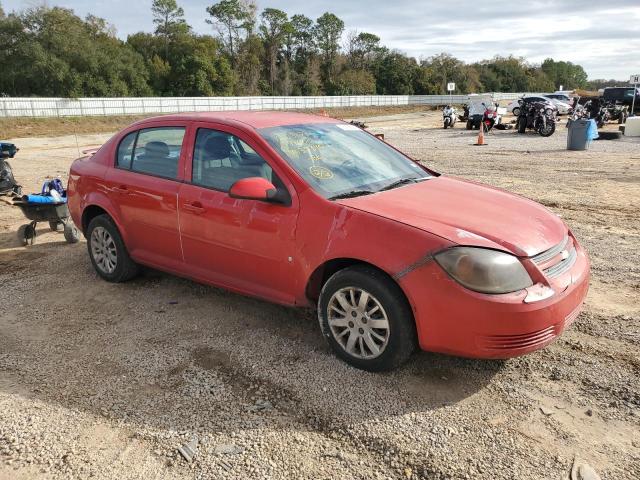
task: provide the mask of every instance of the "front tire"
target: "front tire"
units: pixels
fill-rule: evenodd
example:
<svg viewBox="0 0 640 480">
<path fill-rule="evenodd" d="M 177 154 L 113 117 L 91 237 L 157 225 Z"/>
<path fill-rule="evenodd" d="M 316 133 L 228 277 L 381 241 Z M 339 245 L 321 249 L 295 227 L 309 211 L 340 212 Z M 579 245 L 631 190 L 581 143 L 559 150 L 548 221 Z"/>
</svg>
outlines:
<svg viewBox="0 0 640 480">
<path fill-rule="evenodd" d="M 326 282 L 321 292 L 318 307 L 318 316 L 322 332 L 333 351 L 338 357 L 354 367 L 373 372 L 384 371 L 394 369 L 406 361 L 414 351 L 417 343 L 417 335 L 412 311 L 400 287 L 384 273 L 370 266 L 356 266 L 347 268 L 336 273 Z"/>
<path fill-rule="evenodd" d="M 555 122 L 547 122 L 546 127 L 544 126 L 540 126 L 539 130 L 539 134 L 543 137 L 548 137 L 552 135 L 555 131 L 556 126 Z"/>
<path fill-rule="evenodd" d="M 520 115 L 520 109 L 519 107 L 515 107 L 512 111 L 512 114 L 517 117 Z"/>
<path fill-rule="evenodd" d="M 518 133 L 523 134 L 526 132 L 527 123 L 527 119 L 523 117 L 519 117 L 518 120 Z"/>
<path fill-rule="evenodd" d="M 87 244 L 90 259 L 97 273 L 104 279 L 109 282 L 118 283 L 124 282 L 136 276 L 139 271 L 138 265 L 130 258 L 120 234 L 113 220 L 107 215 L 99 215 L 92 219 L 87 228 Z"/>
</svg>

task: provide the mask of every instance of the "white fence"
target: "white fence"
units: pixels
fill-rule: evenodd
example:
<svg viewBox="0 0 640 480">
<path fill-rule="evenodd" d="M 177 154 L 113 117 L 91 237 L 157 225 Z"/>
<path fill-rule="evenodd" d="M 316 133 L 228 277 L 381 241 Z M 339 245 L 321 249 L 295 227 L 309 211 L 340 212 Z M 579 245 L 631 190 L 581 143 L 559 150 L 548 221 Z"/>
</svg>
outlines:
<svg viewBox="0 0 640 480">
<path fill-rule="evenodd" d="M 298 97 L 294 96 L 280 97 L 207 97 L 180 98 L 160 97 L 138 98 L 80 98 L 76 99 L 54 98 L 0 98 L 0 117 L 55 117 L 78 116 L 136 115 L 206 111 L 249 110 L 306 109 L 365 106 L 424 105 L 442 105 L 451 102 L 457 104 L 466 102 L 470 98 L 466 95 L 427 95 L 413 96 L 403 95 L 397 96 L 380 95 L 376 96 L 324 96 Z M 523 94 L 493 93 L 495 101 L 516 99 Z"/>
</svg>

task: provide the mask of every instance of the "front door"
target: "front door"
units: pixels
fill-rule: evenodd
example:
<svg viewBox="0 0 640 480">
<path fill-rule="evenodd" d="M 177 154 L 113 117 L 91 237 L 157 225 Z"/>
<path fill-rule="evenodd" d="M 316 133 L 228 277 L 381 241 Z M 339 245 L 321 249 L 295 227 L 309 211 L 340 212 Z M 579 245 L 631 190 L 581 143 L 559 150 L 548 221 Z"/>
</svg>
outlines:
<svg viewBox="0 0 640 480">
<path fill-rule="evenodd" d="M 115 208 L 119 210 L 116 214 L 122 224 L 127 248 L 132 258 L 143 263 L 173 270 L 179 269 L 183 262 L 178 227 L 177 199 L 182 177 L 182 146 L 185 135 L 185 126 L 175 125 L 142 129 L 130 133 L 124 137 L 118 148 L 116 158 L 116 168 L 110 169 L 106 177 L 106 186 L 113 201 Z"/>
<path fill-rule="evenodd" d="M 240 132 L 224 126 L 214 130 L 208 124 L 197 126 L 191 169 L 187 168 L 186 181 L 179 190 L 179 221 L 185 262 L 193 276 L 240 292 L 258 296 L 289 305 L 294 301 L 292 281 L 294 239 L 298 208 L 293 187 L 285 184 L 265 158 L 265 153 L 251 147 L 247 138 Z M 280 189 L 286 189 L 291 197 L 290 205 L 277 204 L 245 199 L 232 199 L 227 192 L 236 180 L 249 177 L 265 177 Z"/>
</svg>

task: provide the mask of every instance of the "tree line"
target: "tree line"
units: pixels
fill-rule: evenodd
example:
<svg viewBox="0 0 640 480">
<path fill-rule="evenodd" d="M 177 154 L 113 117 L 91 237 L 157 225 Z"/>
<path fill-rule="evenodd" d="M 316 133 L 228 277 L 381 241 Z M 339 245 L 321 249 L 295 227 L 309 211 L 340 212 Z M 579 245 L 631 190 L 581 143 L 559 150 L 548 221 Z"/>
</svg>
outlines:
<svg viewBox="0 0 640 480">
<path fill-rule="evenodd" d="M 222 0 L 206 8 L 207 21 L 212 27 L 212 35 L 196 34 L 186 20 L 177 0 L 153 0 L 150 11 L 156 31 L 131 34 L 124 42 L 117 37 L 115 28 L 103 19 L 90 15 L 82 20 L 70 9 L 41 7 L 5 14 L 0 5 L 0 95 L 13 96 L 97 97 L 134 96 L 354 95 L 377 94 L 444 94 L 447 82 L 456 82 L 457 93 L 492 91 L 509 92 L 552 91 L 558 88 L 589 88 L 587 76 L 581 65 L 548 59 L 540 64 L 532 64 L 517 56 L 499 57 L 468 64 L 444 52 L 420 61 L 383 45 L 377 35 L 369 32 L 345 31 L 344 21 L 328 11 L 315 20 L 301 14 L 290 15 L 280 9 L 266 8 L 260 12 L 251 0 Z"/>
</svg>

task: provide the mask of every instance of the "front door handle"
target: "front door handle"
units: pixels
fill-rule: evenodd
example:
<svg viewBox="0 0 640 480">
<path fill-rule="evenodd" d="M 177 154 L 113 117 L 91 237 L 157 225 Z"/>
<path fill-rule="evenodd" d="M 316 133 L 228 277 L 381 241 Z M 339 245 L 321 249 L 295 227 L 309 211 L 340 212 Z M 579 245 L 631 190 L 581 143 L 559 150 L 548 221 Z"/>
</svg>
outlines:
<svg viewBox="0 0 640 480">
<path fill-rule="evenodd" d="M 197 202 L 185 203 L 182 208 L 186 211 L 188 211 L 198 215 L 202 214 L 205 212 L 205 208 L 203 207 L 201 203 L 196 201 Z"/>
</svg>

